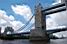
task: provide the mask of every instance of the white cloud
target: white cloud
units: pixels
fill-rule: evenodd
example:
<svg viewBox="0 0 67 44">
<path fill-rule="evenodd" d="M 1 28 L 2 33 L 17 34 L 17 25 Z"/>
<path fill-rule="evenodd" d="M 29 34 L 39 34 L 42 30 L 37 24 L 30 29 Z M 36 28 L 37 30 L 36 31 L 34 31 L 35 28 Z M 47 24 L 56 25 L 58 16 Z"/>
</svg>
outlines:
<svg viewBox="0 0 67 44">
<path fill-rule="evenodd" d="M 22 27 L 24 24 L 20 21 L 14 21 L 10 23 L 12 24 L 15 31 Z"/>
<path fill-rule="evenodd" d="M 54 27 L 57 27 L 58 25 L 53 19 L 49 18 L 46 20 L 46 26 L 47 30 Z"/>
<path fill-rule="evenodd" d="M 7 16 L 5 11 L 1 10 L 0 11 L 0 19 L 5 19 L 1 21 L 3 22 L 6 21 L 11 25 L 10 22 L 9 16 Z"/>
<path fill-rule="evenodd" d="M 14 5 L 16 6 L 12 5 L 11 7 L 15 14 L 17 14 L 23 16 L 25 20 L 29 21 L 29 20 L 32 16 L 32 12 L 30 7 L 27 5 Z M 32 25 L 35 21 L 35 15 L 34 17 L 31 21 L 28 26 L 30 26 L 31 23 Z M 27 26 L 24 30 L 25 31 L 28 27 Z M 31 26 L 30 28 L 32 28 Z M 23 30 L 22 30 L 22 31 L 23 31 Z"/>
<path fill-rule="evenodd" d="M 53 21 L 54 21 L 60 26 L 64 25 L 67 26 L 67 11 L 62 11 L 64 12 L 61 12 L 50 15 L 51 19 L 53 19 Z"/>
<path fill-rule="evenodd" d="M 6 21 L 2 19 L 0 19 L 0 24 L 6 23 Z"/>
<path fill-rule="evenodd" d="M 11 7 L 13 11 L 17 14 L 21 15 L 22 16 L 28 21 L 32 16 L 31 8 L 27 5 L 14 5 L 16 6 L 12 5 Z"/>
<path fill-rule="evenodd" d="M 16 19 L 11 15 L 10 14 L 9 18 L 12 22 L 13 21 Z"/>
<path fill-rule="evenodd" d="M 56 24 L 51 18 L 50 19 L 49 17 L 46 21 L 47 28 L 49 28 L 57 25 Z"/>
<path fill-rule="evenodd" d="M 62 2 L 61 1 L 61 0 L 55 0 L 55 3 L 51 4 L 54 5 Z"/>
<path fill-rule="evenodd" d="M 47 28 L 49 28 L 59 26 L 67 26 L 67 11 L 62 11 L 64 12 L 60 12 L 49 15 L 51 17 L 46 20 Z"/>
<path fill-rule="evenodd" d="M 67 27 L 67 11 L 62 11 L 64 12 L 55 13 L 50 15 L 49 14 L 50 18 L 48 18 L 46 22 L 47 26 L 47 30 L 48 29 L 53 27 L 54 29 L 54 27 L 61 28 L 57 26 L 62 26 L 64 27 L 62 28 Z M 67 34 L 64 33 L 67 33 L 67 31 L 65 32 L 61 32 L 53 34 L 60 37 L 63 36 L 61 35 L 67 36 Z"/>
<path fill-rule="evenodd" d="M 16 30 L 20 28 L 20 27 L 24 25 L 21 21 L 16 21 L 14 17 L 15 16 L 10 15 L 10 16 L 7 15 L 5 11 L 1 10 L 0 11 L 0 26 L 3 27 L 10 26 L 14 28 L 14 30 Z M 4 30 L 3 28 L 2 33 Z"/>
</svg>

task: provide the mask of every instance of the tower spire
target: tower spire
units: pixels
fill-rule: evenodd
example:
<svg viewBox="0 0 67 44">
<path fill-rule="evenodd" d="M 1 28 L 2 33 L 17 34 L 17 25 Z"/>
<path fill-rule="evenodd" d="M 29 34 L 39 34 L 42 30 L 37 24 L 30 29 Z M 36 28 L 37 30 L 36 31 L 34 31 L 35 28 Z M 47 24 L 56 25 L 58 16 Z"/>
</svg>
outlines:
<svg viewBox="0 0 67 44">
<path fill-rule="evenodd" d="M 36 5 L 39 5 L 40 1 L 41 0 L 36 0 Z"/>
<path fill-rule="evenodd" d="M 35 9 L 42 9 L 43 7 L 41 5 L 40 0 L 37 0 L 36 2 Z"/>
</svg>

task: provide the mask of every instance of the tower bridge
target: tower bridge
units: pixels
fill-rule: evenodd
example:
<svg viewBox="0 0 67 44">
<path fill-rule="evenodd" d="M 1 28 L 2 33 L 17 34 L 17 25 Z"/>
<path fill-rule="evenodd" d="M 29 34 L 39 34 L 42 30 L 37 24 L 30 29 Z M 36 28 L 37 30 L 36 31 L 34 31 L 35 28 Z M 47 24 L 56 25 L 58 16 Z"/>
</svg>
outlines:
<svg viewBox="0 0 67 44">
<path fill-rule="evenodd" d="M 33 41 L 43 41 L 41 40 L 46 41 L 48 41 L 46 42 L 50 41 L 49 37 L 47 32 L 48 32 L 46 29 L 46 15 L 47 15 L 59 12 L 64 11 L 66 11 L 67 7 L 67 1 L 65 0 L 65 3 L 56 4 L 55 6 L 50 7 L 46 9 L 42 9 L 42 7 L 40 3 L 38 3 L 40 4 L 36 6 L 35 11 L 35 29 L 34 30 L 30 30 L 30 32 L 26 33 L 28 32 L 24 33 L 20 33 L 17 35 L 22 34 L 30 34 L 30 40 Z M 65 30 L 58 29 L 60 30 L 50 30 L 50 34 L 52 31 L 52 33 L 56 32 L 65 31 L 67 30 L 67 26 L 66 28 L 63 29 Z M 9 31 L 13 32 L 14 31 L 11 27 L 10 30 L 8 29 L 5 30 L 4 34 L 8 32 Z M 17 34 L 12 34 L 15 35 Z M 1 29 L 1 28 L 0 27 L 0 29 Z M 11 31 L 11 29 L 12 29 L 12 30 Z"/>
</svg>

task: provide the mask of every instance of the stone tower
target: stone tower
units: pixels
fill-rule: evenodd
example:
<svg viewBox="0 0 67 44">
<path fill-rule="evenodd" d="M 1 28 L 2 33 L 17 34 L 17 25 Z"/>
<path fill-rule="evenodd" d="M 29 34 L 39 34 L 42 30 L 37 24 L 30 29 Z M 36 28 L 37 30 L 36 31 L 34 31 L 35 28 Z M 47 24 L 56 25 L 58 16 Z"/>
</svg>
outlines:
<svg viewBox="0 0 67 44">
<path fill-rule="evenodd" d="M 43 15 L 42 12 L 42 7 L 40 3 L 36 6 L 35 13 L 35 29 L 33 30 L 31 30 L 30 36 L 30 40 L 40 40 L 43 41 L 41 40 L 49 41 L 49 39 L 47 35 L 46 28 L 46 15 Z"/>
</svg>

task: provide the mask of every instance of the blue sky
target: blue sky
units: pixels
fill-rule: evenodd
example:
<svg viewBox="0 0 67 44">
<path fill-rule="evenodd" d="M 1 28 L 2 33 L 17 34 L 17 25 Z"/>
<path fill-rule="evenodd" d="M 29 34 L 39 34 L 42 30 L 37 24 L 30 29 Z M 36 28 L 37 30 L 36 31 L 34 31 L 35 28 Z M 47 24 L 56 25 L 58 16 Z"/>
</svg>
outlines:
<svg viewBox="0 0 67 44">
<path fill-rule="evenodd" d="M 35 13 L 34 11 L 36 3 L 37 5 L 36 1 L 38 0 L 0 0 L 0 10 L 5 11 L 7 16 L 9 16 L 7 17 L 11 16 L 9 17 L 14 19 L 14 22 L 18 21 L 19 23 L 19 21 L 23 23 L 24 24 L 28 21 L 22 16 L 17 14 L 13 11 L 11 6 L 16 7 L 18 5 L 24 6 L 23 5 L 27 6 L 31 9 L 32 15 Z M 48 7 L 49 5 L 50 7 L 53 2 L 54 4 L 54 0 L 40 0 L 40 2 L 45 9 L 46 5 Z M 28 24 L 31 25 L 31 24 L 32 23 Z M 49 17 L 49 16 L 48 15 L 48 17 Z M 13 17 L 14 17 L 15 18 L 13 18 Z M 12 23 L 12 22 L 11 21 L 11 23 Z M 20 24 L 21 24 L 22 23 L 20 23 Z M 14 25 L 14 24 L 13 23 L 13 25 Z"/>
</svg>

